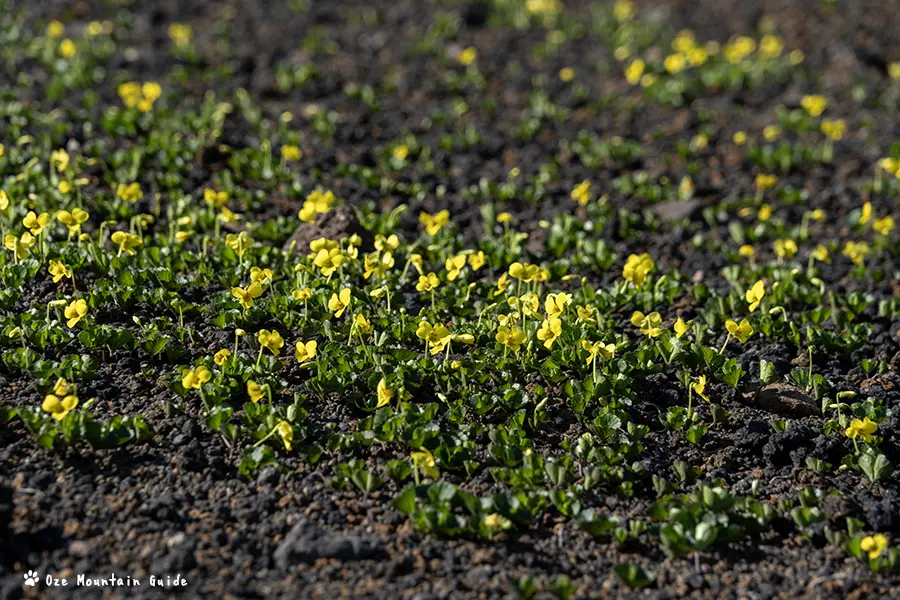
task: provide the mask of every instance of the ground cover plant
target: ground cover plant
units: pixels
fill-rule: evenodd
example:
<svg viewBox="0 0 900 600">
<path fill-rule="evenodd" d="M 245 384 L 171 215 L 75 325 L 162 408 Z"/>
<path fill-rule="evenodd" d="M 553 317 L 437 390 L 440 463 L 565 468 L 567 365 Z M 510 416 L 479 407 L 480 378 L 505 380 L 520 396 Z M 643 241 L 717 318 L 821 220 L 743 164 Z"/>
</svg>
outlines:
<svg viewBox="0 0 900 600">
<path fill-rule="evenodd" d="M 892 597 L 900 593 L 900 499 L 897 486 L 900 281 L 896 223 L 900 193 L 900 45 L 893 36 L 900 17 L 884 7 L 830 0 L 810 3 L 520 0 L 400 2 L 188 2 L 6 3 L 0 13 L 0 342 L 0 569 L 4 598 L 21 595 L 23 573 L 39 572 L 41 593 L 70 596 L 87 590 L 42 589 L 44 578 L 115 572 L 141 577 L 182 574 L 188 596 L 449 598 L 716 597 Z"/>
</svg>

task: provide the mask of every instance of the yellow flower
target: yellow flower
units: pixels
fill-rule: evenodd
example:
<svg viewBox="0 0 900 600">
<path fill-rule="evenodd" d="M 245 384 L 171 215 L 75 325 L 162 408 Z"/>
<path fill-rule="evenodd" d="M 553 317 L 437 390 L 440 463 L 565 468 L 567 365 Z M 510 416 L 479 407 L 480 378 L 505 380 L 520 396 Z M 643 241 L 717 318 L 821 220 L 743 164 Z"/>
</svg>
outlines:
<svg viewBox="0 0 900 600">
<path fill-rule="evenodd" d="M 744 343 L 754 334 L 754 329 L 747 319 L 742 319 L 739 324 L 732 320 L 726 321 L 726 328 L 728 332 L 742 343 Z"/>
<path fill-rule="evenodd" d="M 213 360 L 216 365 L 222 366 L 231 355 L 231 351 L 227 349 L 221 349 L 214 355 Z"/>
<path fill-rule="evenodd" d="M 258 332 L 257 340 L 261 346 L 269 350 L 272 354 L 276 355 L 280 354 L 280 349 L 284 346 L 284 342 L 278 331 L 263 329 Z"/>
<path fill-rule="evenodd" d="M 590 181 L 584 180 L 574 188 L 570 194 L 570 197 L 574 200 L 581 206 L 586 206 L 590 200 L 592 185 Z"/>
<path fill-rule="evenodd" d="M 440 474 L 436 466 L 435 458 L 429 450 L 423 448 L 422 450 L 411 453 L 411 459 L 415 467 L 427 476 L 433 479 L 439 477 Z"/>
<path fill-rule="evenodd" d="M 517 352 L 521 346 L 526 340 L 525 334 L 516 326 L 500 326 L 496 335 L 496 340 L 508 348 L 515 352 Z"/>
<path fill-rule="evenodd" d="M 42 404 L 42 409 L 50 414 L 57 421 L 62 420 L 66 415 L 77 407 L 79 400 L 76 395 L 67 395 L 61 401 L 57 395 L 51 395 L 46 396 Z"/>
<path fill-rule="evenodd" d="M 686 53 L 690 50 L 695 47 L 696 43 L 695 37 L 692 31 L 685 29 L 678 32 L 671 44 L 672 49 L 678 52 Z"/>
<path fill-rule="evenodd" d="M 501 224 L 511 223 L 513 220 L 513 215 L 508 212 L 502 212 L 497 215 L 497 222 Z"/>
<path fill-rule="evenodd" d="M 424 212 L 420 212 L 419 217 L 419 222 L 424 225 L 428 234 L 433 235 L 437 234 L 449 221 L 449 213 L 446 209 L 441 211 L 433 215 L 428 214 Z"/>
<path fill-rule="evenodd" d="M 858 223 L 863 225 L 867 223 L 871 220 L 873 213 L 871 202 L 865 202 L 862 207 Z M 28 227 L 28 225 L 25 226 Z"/>
<path fill-rule="evenodd" d="M 387 250 L 388 251 L 395 251 L 399 246 L 399 237 L 395 234 L 386 237 L 380 234 L 376 235 L 374 245 L 376 250 L 381 251 Z"/>
<path fill-rule="evenodd" d="M 894 220 L 892 216 L 889 215 L 879 219 L 875 219 L 872 226 L 874 231 L 882 235 L 888 235 L 894 228 L 895 224 Z"/>
<path fill-rule="evenodd" d="M 125 105 L 130 108 L 136 108 L 142 112 L 149 112 L 157 99 L 161 96 L 162 90 L 161 86 L 155 82 L 146 82 L 142 83 L 134 82 L 127 82 L 120 85 L 117 90 L 120 97 Z"/>
<path fill-rule="evenodd" d="M 746 258 L 752 258 L 755 254 L 755 250 L 753 246 L 744 244 L 739 249 L 739 253 Z"/>
<path fill-rule="evenodd" d="M 67 320 L 67 327 L 72 328 L 88 313 L 88 308 L 86 300 L 82 299 L 74 300 L 65 307 L 64 314 Z"/>
<path fill-rule="evenodd" d="M 397 161 L 403 162 L 408 156 L 409 152 L 409 147 L 404 144 L 400 144 L 392 149 L 392 157 Z"/>
<path fill-rule="evenodd" d="M 394 395 L 394 391 L 388 387 L 385 378 L 382 377 L 377 385 L 377 397 L 378 401 L 375 408 L 380 408 L 390 404 Z"/>
<path fill-rule="evenodd" d="M 307 222 L 314 222 L 316 214 L 323 214 L 328 213 L 337 200 L 334 194 L 331 190 L 324 191 L 320 189 L 316 189 L 309 194 L 305 200 L 303 205 L 297 217 L 302 221 Z"/>
<path fill-rule="evenodd" d="M 550 349 L 555 341 L 561 334 L 561 329 L 562 323 L 560 319 L 554 315 L 543 321 L 536 335 L 538 339 L 544 342 L 543 344 L 545 348 Z"/>
<path fill-rule="evenodd" d="M 818 95 L 806 95 L 801 100 L 801 106 L 811 117 L 819 117 L 825 110 L 828 104 L 828 100 L 824 96 Z"/>
<path fill-rule="evenodd" d="M 877 164 L 878 167 L 895 176 L 896 177 L 900 177 L 900 160 L 891 157 L 887 157 L 879 160 Z"/>
<path fill-rule="evenodd" d="M 709 402 L 709 397 L 705 393 L 707 379 L 705 375 L 701 375 L 697 377 L 691 385 L 692 390 L 705 400 Z"/>
<path fill-rule="evenodd" d="M 505 293 L 508 287 L 508 277 L 507 273 L 503 273 L 498 279 L 497 284 L 497 289 L 493 293 L 493 297 Z"/>
<path fill-rule="evenodd" d="M 614 5 L 613 12 L 615 18 L 619 21 L 623 21 L 630 20 L 633 16 L 635 12 L 633 2 L 630 0 L 617 0 L 616 4 Z"/>
<path fill-rule="evenodd" d="M 862 551 L 867 553 L 870 560 L 878 559 L 888 546 L 888 540 L 886 536 L 880 533 L 877 533 L 872 536 L 868 536 L 862 539 L 860 543 L 860 548 Z"/>
<path fill-rule="evenodd" d="M 295 346 L 295 357 L 301 365 L 311 360 L 317 356 L 317 340 L 310 340 L 306 342 L 299 340 Z"/>
<path fill-rule="evenodd" d="M 51 260 L 48 269 L 49 273 L 52 275 L 54 283 L 58 283 L 63 277 L 72 279 L 73 273 L 70 267 L 59 261 Z"/>
<path fill-rule="evenodd" d="M 252 380 L 248 380 L 246 387 L 248 395 L 254 404 L 258 403 L 265 395 L 265 389 L 256 382 Z"/>
<path fill-rule="evenodd" d="M 59 377 L 54 386 L 54 394 L 58 396 L 64 396 L 69 395 L 69 391 L 70 387 L 66 379 Z"/>
<path fill-rule="evenodd" d="M 168 26 L 167 33 L 171 41 L 177 46 L 184 47 L 190 44 L 193 35 L 192 28 L 189 24 L 179 23 L 173 23 Z"/>
<path fill-rule="evenodd" d="M 125 252 L 129 255 L 134 255 L 138 247 L 142 245 L 142 240 L 137 235 L 121 231 L 115 231 L 111 237 L 111 241 L 119 247 L 119 256 L 123 252 Z"/>
<path fill-rule="evenodd" d="M 287 161 L 292 161 L 299 160 L 302 156 L 302 152 L 298 146 L 294 145 L 283 145 L 280 150 L 282 158 Z"/>
<path fill-rule="evenodd" d="M 746 301 L 749 303 L 749 308 L 750 312 L 754 312 L 760 303 L 765 294 L 765 286 L 763 281 L 759 280 L 750 289 L 746 291 L 745 296 Z"/>
<path fill-rule="evenodd" d="M 498 513 L 492 513 L 485 516 L 482 521 L 485 527 L 492 531 L 497 530 L 504 530 L 508 529 L 512 526 L 512 522 L 510 520 Z"/>
<path fill-rule="evenodd" d="M 706 63 L 709 57 L 708 51 L 703 47 L 695 47 L 688 50 L 685 56 L 686 56 L 691 65 L 696 66 L 701 66 Z"/>
<path fill-rule="evenodd" d="M 57 20 L 52 20 L 48 25 L 46 31 L 47 36 L 53 38 L 60 38 L 64 34 L 65 28 L 64 24 Z"/>
<path fill-rule="evenodd" d="M 673 328 L 676 334 L 676 339 L 680 339 L 689 329 L 689 325 L 679 316 L 674 324 Z"/>
<path fill-rule="evenodd" d="M 9 206 L 9 199 L 7 194 L 4 190 L 0 189 L 0 211 L 5 211 Z M 0 152 L 0 156 L 2 156 L 2 152 Z"/>
<path fill-rule="evenodd" d="M 789 260 L 797 253 L 798 249 L 796 242 L 791 239 L 779 239 L 774 241 L 774 251 L 777 256 Z"/>
<path fill-rule="evenodd" d="M 540 276 L 540 267 L 532 264 L 523 264 L 519 262 L 513 262 L 510 266 L 508 271 L 509 275 L 526 283 L 532 281 L 537 280 Z"/>
<path fill-rule="evenodd" d="M 550 294 L 546 297 L 544 305 L 546 313 L 550 317 L 557 317 L 565 313 L 567 306 L 572 301 L 572 296 L 564 292 L 562 292 L 555 294 Z"/>
<path fill-rule="evenodd" d="M 250 278 L 252 282 L 256 282 L 260 284 L 260 285 L 264 285 L 270 281 L 273 277 L 273 273 L 271 269 L 265 268 L 260 268 L 255 266 L 250 269 Z"/>
<path fill-rule="evenodd" d="M 66 150 L 62 149 L 51 151 L 51 162 L 58 172 L 62 173 L 66 170 L 70 162 L 70 157 Z"/>
<path fill-rule="evenodd" d="M 229 193 L 225 191 L 217 191 L 211 188 L 205 188 L 203 194 L 204 202 L 212 208 L 220 208 L 228 202 L 229 198 Z"/>
<path fill-rule="evenodd" d="M 238 234 L 227 234 L 225 243 L 227 247 L 231 249 L 239 257 L 243 257 L 243 256 L 252 243 L 248 232 L 243 231 Z"/>
<path fill-rule="evenodd" d="M 85 28 L 85 32 L 87 36 L 93 38 L 105 33 L 111 33 L 112 29 L 112 23 L 109 21 L 90 21 Z"/>
<path fill-rule="evenodd" d="M 755 185 L 758 190 L 767 190 L 772 189 L 776 185 L 777 181 L 777 176 L 770 174 L 758 174 L 755 179 Z"/>
<path fill-rule="evenodd" d="M 855 265 L 862 265 L 865 259 L 870 253 L 870 248 L 867 242 L 861 241 L 862 242 L 847 241 L 843 250 L 842 254 L 850 259 Z"/>
<path fill-rule="evenodd" d="M 679 74 L 686 66 L 687 62 L 683 54 L 678 53 L 674 53 L 667 56 L 664 60 L 664 68 L 671 74 Z"/>
<path fill-rule="evenodd" d="M 628 257 L 625 265 L 623 269 L 623 278 L 632 283 L 637 287 L 641 286 L 645 283 L 648 273 L 655 268 L 655 263 L 649 255 L 645 253 L 640 255 L 632 254 Z"/>
<path fill-rule="evenodd" d="M 82 209 L 76 207 L 71 211 L 61 210 L 56 213 L 57 220 L 64 224 L 72 235 L 76 234 L 80 232 L 81 225 L 88 220 L 89 216 L 87 212 Z"/>
<path fill-rule="evenodd" d="M 832 120 L 826 119 L 821 122 L 821 129 L 822 133 L 834 141 L 838 141 L 842 139 L 846 128 L 846 122 L 842 119 Z"/>
<path fill-rule="evenodd" d="M 579 319 L 583 320 L 587 322 L 594 323 L 593 312 L 589 307 L 578 305 L 576 308 L 576 313 Z"/>
<path fill-rule="evenodd" d="M 362 313 L 358 313 L 355 318 L 355 325 L 361 334 L 366 334 L 371 333 L 372 327 L 370 321 Z"/>
<path fill-rule="evenodd" d="M 732 142 L 739 146 L 743 146 L 747 140 L 747 134 L 742 131 L 737 131 L 732 137 Z"/>
<path fill-rule="evenodd" d="M 776 125 L 768 125 L 763 130 L 763 136 L 766 141 L 771 142 L 777 140 L 780 136 L 782 131 L 780 127 Z"/>
<path fill-rule="evenodd" d="M 876 423 L 872 421 L 869 417 L 866 417 L 861 420 L 857 418 L 852 420 L 848 428 L 846 429 L 845 434 L 848 438 L 854 439 L 858 437 L 867 443 L 871 443 L 873 440 L 873 435 L 876 431 L 878 427 Z"/>
<path fill-rule="evenodd" d="M 646 315 L 639 311 L 635 311 L 630 320 L 633 325 L 639 328 L 642 334 L 652 338 L 657 337 L 661 334 L 663 330 L 660 326 L 662 321 L 659 312 L 652 312 Z"/>
<path fill-rule="evenodd" d="M 474 253 L 473 253 L 468 256 L 468 262 L 473 271 L 477 271 L 485 265 L 486 259 L 483 251 L 479 251 Z"/>
<path fill-rule="evenodd" d="M 290 452 L 292 450 L 293 432 L 293 427 L 286 420 L 281 420 L 277 426 L 276 431 L 284 446 L 286 451 Z"/>
<path fill-rule="evenodd" d="M 741 36 L 725 45 L 723 53 L 727 60 L 732 64 L 736 64 L 742 61 L 756 50 L 756 43 L 753 39 L 746 36 Z"/>
<path fill-rule="evenodd" d="M 888 72 L 890 77 L 895 80 L 900 80 L 900 61 L 896 61 L 898 62 L 893 62 L 889 63 L 888 68 Z"/>
<path fill-rule="evenodd" d="M 32 235 L 38 236 L 50 222 L 50 218 L 48 213 L 42 213 L 38 215 L 33 211 L 29 211 L 22 221 L 25 228 L 29 229 Z"/>
<path fill-rule="evenodd" d="M 74 56 L 77 51 L 77 47 L 75 43 L 70 39 L 66 39 L 61 42 L 59 47 L 60 55 L 64 58 L 68 59 Z"/>
<path fill-rule="evenodd" d="M 828 264 L 831 263 L 830 259 L 830 255 L 828 249 L 823 245 L 819 244 L 811 253 L 811 256 L 814 260 Z"/>
<path fill-rule="evenodd" d="M 530 317 L 537 313 L 540 304 L 537 295 L 533 293 L 527 293 L 519 297 L 513 296 L 508 299 L 508 304 L 513 307 L 519 307 L 523 316 Z"/>
<path fill-rule="evenodd" d="M 449 281 L 454 281 L 461 273 L 466 264 L 467 258 L 465 254 L 458 254 L 445 261 L 445 268 L 448 272 L 447 279 Z"/>
<path fill-rule="evenodd" d="M 416 336 L 421 339 L 425 340 L 431 348 L 431 354 L 435 355 L 444 350 L 453 337 L 448 328 L 441 324 L 432 325 L 426 321 L 421 321 L 416 331 Z"/>
<path fill-rule="evenodd" d="M 822 208 L 818 208 L 813 210 L 809 213 L 811 219 L 817 222 L 823 221 L 825 217 L 825 212 Z"/>
<path fill-rule="evenodd" d="M 600 358 L 607 359 L 615 357 L 616 348 L 615 344 L 611 343 L 596 342 L 592 344 L 585 340 L 581 340 L 581 348 L 589 353 L 585 363 L 589 365 L 599 356 Z"/>
<path fill-rule="evenodd" d="M 384 277 L 387 272 L 395 263 L 392 252 L 388 251 L 381 253 L 375 252 L 365 255 L 364 260 L 364 278 L 368 279 L 373 275 L 380 277 Z"/>
<path fill-rule="evenodd" d="M 30 248 L 37 242 L 30 232 L 24 232 L 20 238 L 12 234 L 7 234 L 4 239 L 4 244 L 6 248 L 12 251 L 17 259 L 21 259 L 26 257 Z"/>
<path fill-rule="evenodd" d="M 477 58 L 477 49 L 471 46 L 468 46 L 459 54 L 458 59 L 459 63 L 465 66 L 472 64 Z"/>
<path fill-rule="evenodd" d="M 226 207 L 221 207 L 219 215 L 217 215 L 217 219 L 218 219 L 225 223 L 232 224 L 237 222 L 241 219 L 241 215 L 235 213 Z"/>
<path fill-rule="evenodd" d="M 525 6 L 527 11 L 532 14 L 539 15 L 551 15 L 559 12 L 560 9 L 559 0 L 526 0 Z"/>
<path fill-rule="evenodd" d="M 134 203 L 141 199 L 143 193 L 141 187 L 137 182 L 134 182 L 128 185 L 120 183 L 117 188 L 116 193 L 119 198 L 128 203 Z"/>
<path fill-rule="evenodd" d="M 572 81 L 575 77 L 575 70 L 571 67 L 564 67 L 560 69 L 559 74 L 560 81 L 567 83 Z"/>
<path fill-rule="evenodd" d="M 635 58 L 625 70 L 625 75 L 627 82 L 631 85 L 636 85 L 640 82 L 645 70 L 645 62 L 639 58 Z"/>
<path fill-rule="evenodd" d="M 336 318 L 340 318 L 345 311 L 349 306 L 351 302 L 351 292 L 350 288 L 343 288 L 338 295 L 338 293 L 333 293 L 328 303 L 328 309 L 331 310 Z"/>
<path fill-rule="evenodd" d="M 782 54 L 784 45 L 781 39 L 775 35 L 768 34 L 763 36 L 760 42 L 759 52 L 762 57 L 768 59 L 776 58 Z"/>
<path fill-rule="evenodd" d="M 334 273 L 345 261 L 344 256 L 339 248 L 332 248 L 331 250 L 321 249 L 316 255 L 313 262 L 320 270 L 323 275 L 327 277 Z"/>
<path fill-rule="evenodd" d="M 207 367 L 201 366 L 196 369 L 189 369 L 185 370 L 182 376 L 182 386 L 186 389 L 201 389 L 202 385 L 210 380 L 211 374 Z"/>
<path fill-rule="evenodd" d="M 301 300 L 305 301 L 310 299 L 312 295 L 312 290 L 308 287 L 306 288 L 296 289 L 291 292 L 292 297 L 297 300 Z"/>
<path fill-rule="evenodd" d="M 252 282 L 247 288 L 235 287 L 232 288 L 232 296 L 238 300 L 242 307 L 246 310 L 252 307 L 254 303 L 254 299 L 262 296 L 263 290 L 260 284 L 256 282 Z"/>
<path fill-rule="evenodd" d="M 440 283 L 439 278 L 432 272 L 430 272 L 426 275 L 421 275 L 416 286 L 417 291 L 424 292 L 430 291 L 436 288 Z"/>
</svg>

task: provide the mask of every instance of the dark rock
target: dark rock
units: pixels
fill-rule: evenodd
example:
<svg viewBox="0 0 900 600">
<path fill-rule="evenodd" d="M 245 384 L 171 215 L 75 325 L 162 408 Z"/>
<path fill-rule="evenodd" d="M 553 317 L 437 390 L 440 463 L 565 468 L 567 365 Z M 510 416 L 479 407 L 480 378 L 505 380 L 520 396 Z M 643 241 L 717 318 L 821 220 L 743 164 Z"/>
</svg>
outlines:
<svg viewBox="0 0 900 600">
<path fill-rule="evenodd" d="M 309 253 L 309 244 L 316 239 L 323 238 L 331 240 L 340 240 L 356 234 L 362 238 L 362 251 L 370 251 L 373 246 L 373 240 L 371 235 L 359 222 L 353 209 L 346 205 L 341 205 L 331 209 L 328 213 L 317 215 L 314 223 L 302 223 L 284 245 L 284 250 L 289 250 L 293 247 L 294 251 L 301 253 Z"/>
<path fill-rule="evenodd" d="M 792 462 L 794 466 L 804 466 L 806 457 L 814 443 L 813 438 L 815 434 L 812 429 L 801 423 L 791 425 L 785 432 L 775 432 L 769 439 L 763 448 L 763 455 L 773 466 L 784 466 Z"/>
<path fill-rule="evenodd" d="M 152 571 L 157 572 L 173 573 L 188 571 L 197 565 L 194 554 L 195 548 L 195 544 L 193 540 L 185 534 L 179 532 L 169 538 L 167 544 L 169 548 L 168 553 L 153 563 Z"/>
<path fill-rule="evenodd" d="M 652 206 L 652 210 L 660 217 L 663 222 L 670 222 L 679 221 L 683 219 L 692 219 L 699 211 L 701 204 L 698 200 L 670 200 Z"/>
<path fill-rule="evenodd" d="M 329 558 L 344 561 L 356 561 L 371 558 L 383 552 L 381 543 L 375 540 L 355 535 L 348 535 L 324 531 L 304 519 L 297 523 L 287 535 L 272 555 L 279 569 L 286 570 L 293 564 L 302 562 L 311 563 L 322 558 Z"/>
<path fill-rule="evenodd" d="M 256 486 L 262 486 L 277 485 L 280 479 L 280 474 L 276 468 L 270 466 L 261 470 L 256 480 Z"/>
<path fill-rule="evenodd" d="M 820 415 L 822 409 L 815 400 L 798 387 L 787 383 L 773 383 L 756 390 L 744 393 L 743 398 L 744 402 L 755 407 L 782 415 L 797 418 Z"/>
</svg>

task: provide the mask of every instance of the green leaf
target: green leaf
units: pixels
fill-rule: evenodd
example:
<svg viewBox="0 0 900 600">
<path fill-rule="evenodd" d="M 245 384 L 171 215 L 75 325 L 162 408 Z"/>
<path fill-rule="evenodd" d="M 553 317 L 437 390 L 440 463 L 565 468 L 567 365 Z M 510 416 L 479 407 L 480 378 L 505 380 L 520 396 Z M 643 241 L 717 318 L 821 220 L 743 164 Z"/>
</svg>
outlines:
<svg viewBox="0 0 900 600">
<path fill-rule="evenodd" d="M 881 454 L 876 455 L 870 452 L 860 455 L 858 462 L 861 471 L 873 482 L 879 481 L 881 479 L 888 476 L 893 471 L 893 467 L 885 455 Z"/>
<path fill-rule="evenodd" d="M 774 364 L 764 359 L 760 359 L 760 381 L 765 385 L 772 383 L 777 380 L 777 373 Z"/>
<path fill-rule="evenodd" d="M 409 485 L 401 491 L 399 495 L 395 499 L 393 503 L 394 508 L 403 513 L 409 515 L 415 511 L 416 505 L 416 487 L 413 485 Z"/>
</svg>

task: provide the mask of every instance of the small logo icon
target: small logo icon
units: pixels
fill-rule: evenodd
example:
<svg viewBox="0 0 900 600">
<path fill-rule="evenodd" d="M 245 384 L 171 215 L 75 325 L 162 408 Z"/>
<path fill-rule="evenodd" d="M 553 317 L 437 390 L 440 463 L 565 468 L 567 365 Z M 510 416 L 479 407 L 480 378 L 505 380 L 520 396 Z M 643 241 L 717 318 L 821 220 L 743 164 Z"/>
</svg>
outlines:
<svg viewBox="0 0 900 600">
<path fill-rule="evenodd" d="M 24 585 L 32 587 L 38 582 L 39 574 L 35 571 L 30 570 L 24 574 L 25 581 Z"/>
</svg>

